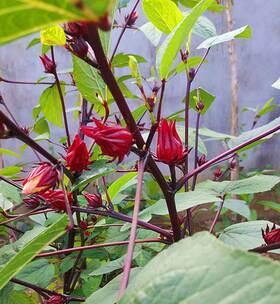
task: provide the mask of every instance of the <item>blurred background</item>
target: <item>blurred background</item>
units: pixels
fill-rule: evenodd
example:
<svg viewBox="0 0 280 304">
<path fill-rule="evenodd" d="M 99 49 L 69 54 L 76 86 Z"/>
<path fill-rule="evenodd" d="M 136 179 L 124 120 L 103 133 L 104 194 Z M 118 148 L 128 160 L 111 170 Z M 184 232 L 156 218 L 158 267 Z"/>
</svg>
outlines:
<svg viewBox="0 0 280 304">
<path fill-rule="evenodd" d="M 279 104 L 280 91 L 271 86 L 280 76 L 280 21 L 279 14 L 280 4 L 279 0 L 270 0 L 267 6 L 260 0 L 240 1 L 236 0 L 233 7 L 233 28 L 236 29 L 248 24 L 252 29 L 252 39 L 236 39 L 237 69 L 237 76 L 238 86 L 237 95 L 238 109 L 238 132 L 251 129 L 254 118 L 254 113 L 242 111 L 246 107 L 256 108 L 263 106 L 266 101 L 273 97 L 275 103 Z M 218 132 L 231 133 L 231 68 L 229 61 L 228 45 L 224 43 L 213 48 L 208 57 L 208 63 L 203 65 L 195 82 L 193 88 L 200 86 L 217 97 L 209 112 L 202 119 L 202 126 Z M 36 34 L 0 47 L 0 75 L 7 79 L 25 81 L 36 81 L 41 77 L 45 77 L 39 57 L 42 48 L 38 45 L 27 50 L 28 43 L 35 37 L 40 37 Z M 30 126 L 32 122 L 32 108 L 38 104 L 40 95 L 47 86 L 41 85 L 15 85 L 1 82 L 0 91 L 5 101 L 9 106 L 17 120 L 23 126 Z M 145 38 L 142 32 L 135 30 L 128 30 L 123 39 L 118 52 L 138 54 L 146 58 L 148 62 L 140 66 L 142 76 L 149 77 L 151 67 L 155 65 L 156 48 Z M 248 153 L 248 157 L 243 164 L 249 169 L 257 167 L 265 168 L 268 164 L 276 169 L 280 168 L 279 154 L 280 144 L 280 137 L 276 136 Z M 168 82 L 164 103 L 164 113 L 169 114 L 182 109 L 182 99 L 185 93 L 185 76 L 183 72 Z M 225 12 L 220 14 L 208 12 L 207 17 L 216 25 L 218 35 L 228 31 L 228 17 Z M 71 58 L 63 48 L 57 48 L 56 52 L 59 71 L 69 69 L 72 65 Z M 223 145 L 217 141 L 207 143 L 209 157 L 224 149 Z M 277 110 L 261 118 L 256 126 L 260 126 L 278 117 L 280 113 L 280 107 Z M 18 141 L 13 139 L 2 143 L 2 146 L 18 151 L 22 144 Z M 67 94 L 67 106 L 74 106 L 78 99 L 77 93 L 70 90 Z M 195 50 L 201 39 L 195 39 L 192 44 L 192 55 L 203 56 L 203 50 Z M 135 25 L 140 26 L 147 22 L 140 5 L 138 11 L 140 16 Z M 51 131 L 58 138 L 64 135 L 64 131 L 50 125 Z M 24 156 L 24 160 L 33 160 L 34 156 L 31 150 L 26 150 Z M 77 127 L 71 112 L 69 116 L 73 135 Z M 121 14 L 117 13 L 117 20 L 123 19 L 125 14 L 131 10 L 129 5 Z M 114 29 L 112 46 L 119 34 L 119 29 Z M 6 164 L 12 164 L 15 160 L 5 157 Z M 134 101 L 131 106 L 140 105 L 141 101 Z M 126 71 L 120 71 L 123 75 Z"/>
</svg>

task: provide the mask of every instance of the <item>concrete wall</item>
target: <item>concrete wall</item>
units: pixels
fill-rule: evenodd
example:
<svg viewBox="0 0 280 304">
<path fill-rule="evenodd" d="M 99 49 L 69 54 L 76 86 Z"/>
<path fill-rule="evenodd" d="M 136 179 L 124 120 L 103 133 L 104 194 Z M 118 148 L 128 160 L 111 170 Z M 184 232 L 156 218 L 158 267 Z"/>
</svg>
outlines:
<svg viewBox="0 0 280 304">
<path fill-rule="evenodd" d="M 240 110 L 246 106 L 253 107 L 264 104 L 270 97 L 274 97 L 278 105 L 280 92 L 272 88 L 271 84 L 280 76 L 280 23 L 279 12 L 280 4 L 279 0 L 271 0 L 265 6 L 263 0 L 244 0 L 235 2 L 234 10 L 235 28 L 248 24 L 252 27 L 253 35 L 251 40 L 237 40 L 238 60 L 239 93 L 238 98 Z M 201 86 L 216 96 L 216 100 L 209 112 L 202 120 L 202 125 L 214 130 L 227 133 L 230 129 L 230 78 L 226 45 L 221 45 L 212 49 L 208 58 L 209 63 L 202 68 L 199 76 L 193 87 Z M 27 44 L 32 39 L 28 37 L 0 48 L 0 69 L 3 76 L 8 79 L 29 80 L 37 80 L 43 73 L 38 57 L 40 53 L 40 47 L 35 47 L 26 51 Z M 43 87 L 39 86 L 17 86 L 1 83 L 0 89 L 3 96 L 15 114 L 18 120 L 23 124 L 29 124 L 31 115 L 31 109 L 37 102 Z M 148 64 L 141 66 L 142 75 L 148 75 L 149 68 L 154 65 L 156 51 L 141 33 L 130 30 L 125 36 L 119 51 L 139 54 L 148 59 Z M 279 156 L 280 140 L 279 136 L 274 138 L 250 153 L 250 158 L 245 162 L 248 167 L 264 166 L 271 163 L 276 168 L 280 168 Z M 182 107 L 181 101 L 185 90 L 185 77 L 182 75 L 168 82 L 163 113 L 168 113 Z M 224 16 L 209 14 L 209 18 L 214 21 L 219 34 L 226 31 Z M 245 130 L 249 129 L 252 122 L 253 116 L 247 113 L 240 113 L 240 128 Z M 68 55 L 61 49 L 58 53 L 59 69 L 70 67 L 71 63 Z M 279 116 L 280 111 L 268 115 L 259 122 L 259 126 Z M 209 154 L 213 155 L 215 148 L 222 150 L 222 145 L 218 143 L 212 143 L 209 148 Z M 142 14 L 136 25 L 142 25 L 146 20 Z M 74 102 L 77 98 L 69 95 L 69 103 Z M 9 146 L 19 146 L 18 142 L 9 142 Z M 61 131 L 57 131 L 57 135 L 62 135 Z M 198 51 L 193 54 L 202 54 Z M 118 37 L 116 32 L 114 37 Z"/>
</svg>

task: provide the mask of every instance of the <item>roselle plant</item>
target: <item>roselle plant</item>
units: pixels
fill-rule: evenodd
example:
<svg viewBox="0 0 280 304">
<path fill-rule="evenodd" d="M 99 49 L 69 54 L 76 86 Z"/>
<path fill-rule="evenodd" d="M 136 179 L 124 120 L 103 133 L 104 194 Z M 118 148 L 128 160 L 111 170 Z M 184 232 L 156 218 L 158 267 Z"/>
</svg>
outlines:
<svg viewBox="0 0 280 304">
<path fill-rule="evenodd" d="M 20 141 L 35 159 L 31 164 L 21 159 L 12 166 L 5 166 L 0 170 L 1 218 L 1 235 L 4 243 L 0 250 L 0 303 L 42 303 L 55 304 L 83 302 L 88 303 L 275 303 L 279 302 L 280 265 L 257 254 L 280 249 L 280 235 L 278 226 L 267 221 L 258 220 L 250 208 L 248 196 L 271 190 L 280 183 L 280 177 L 274 172 L 255 172 L 236 180 L 230 180 L 230 172 L 238 166 L 246 152 L 275 135 L 280 129 L 279 117 L 260 127 L 256 127 L 259 117 L 277 108 L 271 99 L 261 110 L 257 109 L 251 129 L 237 137 L 201 128 L 201 118 L 214 103 L 215 96 L 200 87 L 194 87 L 194 80 L 198 80 L 208 55 L 216 45 L 238 38 L 250 38 L 251 30 L 249 25 L 217 36 L 214 24 L 203 15 L 207 10 L 220 13 L 226 8 L 220 1 L 210 0 L 181 1 L 161 0 L 114 0 L 78 1 L 29 0 L 2 3 L 0 7 L 1 18 L 0 43 L 5 43 L 40 30 L 40 38 L 33 38 L 28 47 L 42 44 L 42 54 L 38 54 L 45 77 L 38 80 L 7 79 L 1 74 L 0 81 L 11 85 L 40 86 L 44 88 L 38 104 L 32 111 L 34 121 L 26 128 L 9 109 L 10 102 L 1 96 L 0 125 L 1 144 L 5 146 L 6 141 Z M 139 54 L 125 54 L 118 51 L 126 32 L 134 31 L 143 40 L 142 32 L 156 47 L 156 66 L 148 79 L 141 76 L 141 65 L 147 61 Z M 167 108 L 166 91 L 170 79 L 185 73 L 185 97 L 171 102 L 181 104 L 183 110 L 163 116 L 163 109 Z M 212 158 L 206 155 L 205 138 L 223 142 L 226 149 Z M 63 75 L 56 54 L 59 50 L 72 55 L 73 67 Z M 206 205 L 210 211 L 206 229 L 198 229 L 194 220 L 201 216 Z M 74 110 L 67 107 L 68 92 L 75 90 L 79 101 Z M 55 128 L 63 128 L 65 135 L 59 142 L 54 139 Z M 2 155 L 21 158 L 17 152 L 1 148 Z M 147 20 L 139 25 L 140 4 Z M 211 178 L 201 183 L 198 178 L 202 172 Z M 202 41 L 197 48 L 192 38 L 196 35 Z M 126 76 L 119 77 L 118 69 L 126 68 Z M 197 124 L 191 127 L 190 118 L 194 114 Z M 129 99 L 137 100 L 137 108 L 131 106 Z M 195 49 L 200 49 L 200 56 L 194 56 Z M 116 43 L 110 43 L 114 34 Z M 209 230 L 198 234 L 196 230 Z"/>
</svg>

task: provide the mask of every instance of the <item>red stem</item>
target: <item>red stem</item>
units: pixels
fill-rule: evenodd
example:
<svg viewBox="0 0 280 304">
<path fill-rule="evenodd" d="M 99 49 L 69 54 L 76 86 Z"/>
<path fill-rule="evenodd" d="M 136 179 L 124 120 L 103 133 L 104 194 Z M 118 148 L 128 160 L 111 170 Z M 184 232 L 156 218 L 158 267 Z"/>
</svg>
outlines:
<svg viewBox="0 0 280 304">
<path fill-rule="evenodd" d="M 219 207 L 217 211 L 213 221 L 209 230 L 209 233 L 212 234 L 214 230 L 216 224 L 218 220 L 224 204 L 225 198 L 223 198 L 222 202 L 221 202 Z"/>
<path fill-rule="evenodd" d="M 220 154 L 199 167 L 188 174 L 185 175 L 179 180 L 177 184 L 176 191 L 178 191 L 184 186 L 185 182 L 195 175 L 203 171 L 226 157 L 235 153 L 239 150 L 247 146 L 276 132 L 280 130 L 280 123 L 279 125 L 249 140 L 245 141 L 245 142 L 234 147 Z"/>
<path fill-rule="evenodd" d="M 127 253 L 125 257 L 125 262 L 123 270 L 123 274 L 118 295 L 118 299 L 120 299 L 123 295 L 128 285 L 131 268 L 132 263 L 136 237 L 137 232 L 138 220 L 139 213 L 141 201 L 143 182 L 144 173 L 146 162 L 146 156 L 145 159 L 140 159 L 138 163 L 138 174 L 137 187 L 136 191 L 134 207 L 133 214 L 131 229 Z"/>
<path fill-rule="evenodd" d="M 99 244 L 96 244 L 84 246 L 59 250 L 51 252 L 47 252 L 38 254 L 37 257 L 38 258 L 42 257 L 46 257 L 64 254 L 68 254 L 74 252 L 86 250 L 89 250 L 97 248 L 107 247 L 118 246 L 126 245 L 130 242 L 128 241 L 118 241 L 120 242 L 115 242 Z M 161 243 L 170 244 L 167 241 L 159 238 L 150 238 L 152 239 L 136 240 L 135 239 L 135 243 L 139 244 L 142 243 L 153 243 L 157 242 Z"/>
</svg>

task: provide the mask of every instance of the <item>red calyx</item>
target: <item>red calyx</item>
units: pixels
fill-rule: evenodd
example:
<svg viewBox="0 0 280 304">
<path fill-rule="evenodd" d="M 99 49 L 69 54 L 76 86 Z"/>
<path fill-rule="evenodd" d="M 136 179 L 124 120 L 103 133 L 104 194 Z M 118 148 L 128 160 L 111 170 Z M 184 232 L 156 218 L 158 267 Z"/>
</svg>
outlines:
<svg viewBox="0 0 280 304">
<path fill-rule="evenodd" d="M 137 12 L 135 11 L 130 15 L 126 15 L 125 18 L 125 23 L 129 26 L 133 26 L 138 18 L 139 16 Z"/>
<path fill-rule="evenodd" d="M 108 126 L 99 121 L 95 119 L 94 120 L 96 127 L 86 126 L 81 126 L 81 131 L 87 136 L 93 138 L 100 147 L 103 154 L 114 158 L 112 159 L 114 160 L 118 158 L 119 163 L 123 160 L 126 154 L 128 154 L 133 143 L 133 137 L 131 133 L 127 129 L 117 125 L 113 126 Z"/>
<path fill-rule="evenodd" d="M 158 130 L 157 150 L 156 152 L 157 160 L 162 162 L 168 164 L 168 165 L 175 164 L 182 161 L 186 154 L 186 153 L 181 140 L 176 130 L 175 121 L 167 121 L 166 119 L 162 119 L 159 125 Z"/>
<path fill-rule="evenodd" d="M 89 159 L 90 157 L 87 147 L 85 143 L 80 137 L 79 135 L 76 135 L 73 142 L 69 148 L 67 153 L 66 160 L 66 166 L 69 167 L 72 172 L 75 172 L 80 173 L 84 170 L 88 168 L 87 167 L 90 163 Z"/>
<path fill-rule="evenodd" d="M 268 225 L 267 224 L 265 232 L 262 228 L 262 235 L 265 242 L 268 245 L 280 242 L 280 228 L 276 228 L 276 225 L 274 224 L 271 229 L 270 229 Z"/>
<path fill-rule="evenodd" d="M 83 194 L 87 201 L 89 206 L 94 208 L 98 208 L 102 206 L 102 198 L 101 194 L 91 194 L 87 192 L 84 192 Z"/>
<path fill-rule="evenodd" d="M 62 296 L 60 295 L 55 295 L 51 296 L 48 300 L 44 301 L 44 304 L 63 304 L 64 302 L 64 300 Z"/>
<path fill-rule="evenodd" d="M 222 168 L 218 167 L 214 170 L 214 175 L 215 179 L 219 179 L 222 175 L 223 174 L 221 169 Z"/>
<path fill-rule="evenodd" d="M 68 41 L 68 43 L 64 47 L 73 53 L 77 56 L 81 58 L 85 58 L 87 56 L 88 50 L 88 45 L 85 40 L 81 37 L 75 37 Z"/>
<path fill-rule="evenodd" d="M 45 70 L 45 74 L 46 73 L 54 74 L 56 70 L 56 64 L 46 55 L 42 55 L 44 56 L 40 56 L 40 58 Z"/>
<path fill-rule="evenodd" d="M 41 195 L 45 199 L 46 203 L 50 204 L 53 209 L 60 211 L 66 211 L 66 204 L 65 200 L 64 191 L 60 189 L 56 189 L 58 190 L 50 190 Z M 73 201 L 72 195 L 71 193 L 67 193 L 68 199 L 70 206 L 72 205 Z"/>
<path fill-rule="evenodd" d="M 23 182 L 23 193 L 27 195 L 30 194 L 39 193 L 37 194 L 43 193 L 57 184 L 58 178 L 58 172 L 56 168 L 49 163 L 44 162 L 40 164 L 30 172 Z"/>
<path fill-rule="evenodd" d="M 86 22 L 69 22 L 64 25 L 65 32 L 69 35 L 74 37 L 78 37 L 86 35 L 88 32 L 88 27 Z"/>
<path fill-rule="evenodd" d="M 206 156 L 207 155 L 203 154 L 198 158 L 197 164 L 199 165 L 197 166 L 202 166 L 205 162 L 206 164 Z"/>
</svg>

